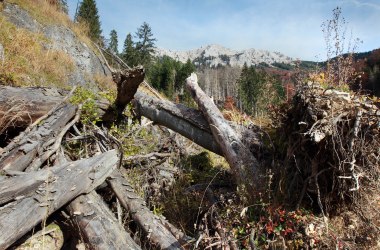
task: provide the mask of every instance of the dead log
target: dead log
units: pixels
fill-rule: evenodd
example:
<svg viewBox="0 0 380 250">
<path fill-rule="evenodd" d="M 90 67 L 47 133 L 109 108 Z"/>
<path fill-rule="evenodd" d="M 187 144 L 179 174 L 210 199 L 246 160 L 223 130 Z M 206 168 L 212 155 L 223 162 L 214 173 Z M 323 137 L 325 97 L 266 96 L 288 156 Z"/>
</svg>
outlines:
<svg viewBox="0 0 380 250">
<path fill-rule="evenodd" d="M 37 119 L 45 114 L 56 105 L 61 102 L 63 98 L 61 93 L 58 90 L 49 88 L 36 88 L 32 87 L 26 88 L 16 88 L 8 86 L 0 86 L 0 134 L 5 131 L 8 127 L 26 127 Z"/>
<path fill-rule="evenodd" d="M 224 119 L 222 114 L 212 101 L 210 97 L 203 92 L 198 85 L 197 80 L 197 76 L 194 72 L 187 80 L 186 84 L 191 94 L 197 103 L 200 110 L 201 110 L 209 124 L 214 138 L 219 145 L 223 153 L 231 168 L 237 183 L 242 186 L 242 188 L 251 193 L 256 188 L 260 188 L 260 180 L 259 176 L 260 172 L 260 166 L 257 160 L 246 146 L 242 142 L 239 136 Z"/>
<path fill-rule="evenodd" d="M 145 201 L 140 198 L 134 191 L 129 183 L 123 177 L 119 171 L 114 171 L 111 176 L 107 181 L 116 195 L 120 202 L 123 207 L 128 210 L 132 218 L 140 227 L 144 231 L 151 242 L 156 245 L 161 249 L 180 249 L 181 245 L 169 230 L 161 223 L 160 219 L 151 212 L 145 205 Z"/>
<path fill-rule="evenodd" d="M 81 194 L 90 192 L 103 183 L 116 167 L 118 161 L 118 157 L 116 151 L 112 150 L 92 158 L 64 164 L 60 166 L 50 168 L 27 174 L 31 178 L 46 179 L 43 183 L 33 190 L 33 193 L 22 199 L 8 204 L 0 208 L 0 249 L 4 249 L 8 247 L 55 211 L 76 197 Z M 19 183 L 18 178 L 24 179 L 24 176 L 11 177 L 15 183 Z M 5 184 L 0 183 L 0 186 L 4 188 Z"/>
<path fill-rule="evenodd" d="M 184 136 L 199 145 L 213 152 L 221 155 L 222 153 L 219 146 L 214 140 L 209 126 L 202 113 L 194 109 L 192 109 L 180 104 L 174 104 L 168 101 L 160 100 L 157 98 L 149 96 L 141 92 L 137 92 L 133 101 L 134 108 L 137 114 L 141 115 L 159 124 L 169 128 Z"/>
<path fill-rule="evenodd" d="M 9 169 L 22 171 L 40 154 L 42 155 L 44 151 L 56 141 L 59 134 L 66 125 L 75 115 L 77 107 L 70 104 L 64 104 L 38 126 L 34 127 L 31 131 L 23 135 L 17 143 L 13 143 L 12 146 L 6 147 L 0 156 L 0 169 Z"/>
<path fill-rule="evenodd" d="M 75 224 L 77 224 L 84 241 L 89 249 L 141 249 L 133 240 L 129 234 L 125 230 L 118 222 L 112 212 L 99 195 L 94 190 L 88 194 L 80 196 L 73 200 L 68 207 L 67 207 Z"/>
</svg>

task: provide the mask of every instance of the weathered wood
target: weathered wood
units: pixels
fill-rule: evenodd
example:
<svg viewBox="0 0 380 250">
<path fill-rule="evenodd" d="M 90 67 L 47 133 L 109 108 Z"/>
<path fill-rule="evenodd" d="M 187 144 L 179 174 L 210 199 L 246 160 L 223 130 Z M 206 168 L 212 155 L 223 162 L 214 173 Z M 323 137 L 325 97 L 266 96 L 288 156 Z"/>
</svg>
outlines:
<svg viewBox="0 0 380 250">
<path fill-rule="evenodd" d="M 197 103 L 200 110 L 201 110 L 209 124 L 214 138 L 219 145 L 223 153 L 231 168 L 237 183 L 248 192 L 254 191 L 251 189 L 260 187 L 260 180 L 259 176 L 260 172 L 260 167 L 257 160 L 246 146 L 242 142 L 239 136 L 224 119 L 222 114 L 212 101 L 210 97 L 205 94 L 198 85 L 197 81 L 197 77 L 194 72 L 190 77 L 187 78 L 186 83 L 187 87 L 191 93 L 191 94 Z"/>
<path fill-rule="evenodd" d="M 136 194 L 129 183 L 123 177 L 119 171 L 114 171 L 111 176 L 107 181 L 116 195 L 120 202 L 122 206 L 128 210 L 132 218 L 141 228 L 148 236 L 149 240 L 155 245 L 157 245 L 161 249 L 181 249 L 181 245 L 173 235 L 160 221 L 145 205 L 145 201 Z"/>
<path fill-rule="evenodd" d="M 107 122 L 110 121 L 112 122 L 116 120 L 120 120 L 122 118 L 122 114 L 126 106 L 133 98 L 140 84 L 144 81 L 145 73 L 143 67 L 139 66 L 134 68 L 122 71 L 112 72 L 113 80 L 116 84 L 117 88 L 117 96 L 114 105 L 109 105 L 104 114 L 102 120 Z"/>
<path fill-rule="evenodd" d="M 197 144 L 213 152 L 221 155 L 222 153 L 219 146 L 214 140 L 209 126 L 202 113 L 194 109 L 192 109 L 180 104 L 174 104 L 168 101 L 160 100 L 157 98 L 149 96 L 139 91 L 135 95 L 134 101 L 132 101 L 136 113 L 141 115 L 157 123 L 173 130 L 193 141 Z"/>
<path fill-rule="evenodd" d="M 26 127 L 38 118 L 47 113 L 54 106 L 62 101 L 63 97 L 56 89 L 40 88 L 35 88 L 31 87 L 27 88 L 18 88 L 6 86 L 0 86 L 0 134 L 5 131 L 9 127 Z"/>
<path fill-rule="evenodd" d="M 80 230 L 80 234 L 89 249 L 102 249 L 106 250 L 111 249 L 141 249 L 133 240 L 123 227 L 119 224 L 114 215 L 98 194 L 94 190 L 88 194 L 79 196 L 67 206 L 73 220 L 78 226 Z"/>
<path fill-rule="evenodd" d="M 65 104 L 59 108 L 50 116 L 39 125 L 35 127 L 30 131 L 28 133 L 24 134 L 20 141 L 10 147 L 6 147 L 0 156 L 0 169 L 9 169 L 21 171 L 25 169 L 38 155 L 55 142 L 57 136 L 66 125 L 75 115 L 77 107 L 70 104 Z"/>
<path fill-rule="evenodd" d="M 34 178 L 42 179 L 46 177 L 45 181 L 41 185 L 34 188 L 34 192 L 22 199 L 13 203 L 9 203 L 5 206 L 0 208 L 0 249 L 4 249 L 8 247 L 48 216 L 61 207 L 79 195 L 90 192 L 103 183 L 116 167 L 118 161 L 118 157 L 115 149 L 91 158 L 65 164 L 36 172 L 27 174 Z M 19 183 L 18 178 L 26 178 L 23 176 L 12 177 L 15 183 Z M 4 187 L 4 185 L 0 182 L 0 187 Z"/>
</svg>

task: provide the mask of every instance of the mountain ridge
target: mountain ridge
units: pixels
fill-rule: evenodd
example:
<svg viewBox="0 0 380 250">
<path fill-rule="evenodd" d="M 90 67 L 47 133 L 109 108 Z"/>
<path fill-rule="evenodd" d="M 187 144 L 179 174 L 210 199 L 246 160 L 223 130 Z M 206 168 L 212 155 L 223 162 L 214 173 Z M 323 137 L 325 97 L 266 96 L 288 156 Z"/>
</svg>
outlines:
<svg viewBox="0 0 380 250">
<path fill-rule="evenodd" d="M 293 64 L 294 59 L 279 52 L 275 52 L 266 50 L 260 50 L 252 48 L 241 50 L 234 50 L 218 44 L 209 44 L 195 49 L 184 51 L 179 51 L 160 48 L 156 48 L 155 55 L 159 57 L 168 56 L 184 63 L 189 59 L 197 65 L 217 66 L 219 65 L 242 66 L 246 63 L 248 66 L 261 64 L 264 63 L 270 65 L 274 63 L 280 63 Z"/>
</svg>

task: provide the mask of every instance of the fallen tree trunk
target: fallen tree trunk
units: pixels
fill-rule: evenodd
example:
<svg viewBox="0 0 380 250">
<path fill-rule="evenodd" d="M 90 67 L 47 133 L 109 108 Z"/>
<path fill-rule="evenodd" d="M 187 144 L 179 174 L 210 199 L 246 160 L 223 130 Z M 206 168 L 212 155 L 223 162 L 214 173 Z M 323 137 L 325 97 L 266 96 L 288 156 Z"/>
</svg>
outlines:
<svg viewBox="0 0 380 250">
<path fill-rule="evenodd" d="M 28 174 L 32 178 L 45 179 L 44 183 L 36 187 L 30 195 L 18 201 L 16 201 L 0 208 L 0 249 L 4 249 L 8 247 L 55 211 L 77 196 L 81 194 L 90 192 L 103 183 L 116 167 L 118 160 L 117 152 L 113 150 L 91 158 L 65 164 L 55 167 Z M 25 175 L 24 176 L 12 177 L 15 183 L 19 183 L 18 178 L 24 179 Z M 0 183 L 0 187 L 4 188 L 5 184 Z M 4 180 L 1 182 L 6 182 L 10 180 Z"/>
<path fill-rule="evenodd" d="M 173 103 L 153 97 L 147 95 L 141 92 L 137 92 L 133 101 L 134 108 L 137 114 L 141 115 L 157 123 L 173 130 L 193 141 L 197 144 L 211 151 L 220 155 L 223 154 L 219 146 L 215 141 L 212 136 L 210 128 L 207 122 L 199 111 L 192 109 L 180 104 L 174 105 Z"/>
<path fill-rule="evenodd" d="M 141 249 L 133 240 L 123 227 L 119 224 L 114 215 L 98 194 L 94 190 L 88 194 L 80 196 L 73 200 L 67 208 L 69 211 L 73 220 L 78 226 L 80 229 L 80 234 L 89 249 L 129 249 L 133 250 Z"/>
<path fill-rule="evenodd" d="M 161 223 L 160 219 L 155 216 L 145 205 L 145 201 L 140 198 L 134 191 L 129 183 L 124 179 L 119 171 L 114 171 L 111 177 L 107 181 L 116 195 L 123 207 L 128 210 L 131 215 L 132 219 L 139 225 L 153 244 L 158 246 L 161 249 L 180 249 L 181 245 L 170 231 Z"/>
<path fill-rule="evenodd" d="M 259 176 L 260 172 L 260 166 L 257 160 L 246 146 L 242 142 L 239 135 L 231 127 L 226 121 L 221 113 L 210 98 L 199 88 L 197 81 L 197 76 L 193 73 L 187 80 L 186 84 L 193 97 L 194 98 L 209 124 L 214 138 L 219 145 L 232 170 L 237 183 L 246 191 L 250 192 L 256 190 L 260 187 L 260 180 Z"/>
<path fill-rule="evenodd" d="M 7 86 L 0 86 L 0 134 L 4 132 L 9 127 L 26 127 L 37 119 L 45 114 L 53 107 L 62 101 L 63 97 L 56 89 L 42 88 L 36 88 L 32 87 L 26 88 L 18 88 Z"/>
</svg>

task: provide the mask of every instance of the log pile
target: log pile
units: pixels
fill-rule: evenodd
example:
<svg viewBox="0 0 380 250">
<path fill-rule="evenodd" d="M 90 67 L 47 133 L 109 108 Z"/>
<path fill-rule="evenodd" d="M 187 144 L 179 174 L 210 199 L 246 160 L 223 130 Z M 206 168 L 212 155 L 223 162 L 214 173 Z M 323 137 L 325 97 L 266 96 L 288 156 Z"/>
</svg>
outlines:
<svg viewBox="0 0 380 250">
<path fill-rule="evenodd" d="M 3 132 L 28 126 L 24 131 L 10 141 L 0 152 L 0 231 L 0 250 L 22 243 L 17 241 L 47 219 L 58 210 L 68 214 L 73 226 L 72 231 L 77 233 L 88 248 L 93 249 L 141 249 L 101 197 L 95 190 L 101 186 L 109 184 L 125 209 L 145 232 L 147 242 L 160 249 L 180 249 L 183 244 L 187 244 L 184 237 L 170 231 L 173 226 L 155 215 L 147 208 L 144 202 L 130 187 L 127 180 L 116 168 L 121 165 L 122 152 L 112 149 L 115 145 L 105 141 L 101 142 L 103 146 L 83 159 L 73 161 L 63 152 L 62 143 L 66 137 L 67 131 L 80 122 L 81 105 L 77 106 L 66 101 L 72 93 L 68 93 L 66 97 L 51 91 L 52 95 L 47 94 L 49 90 L 38 88 L 23 88 L 2 87 L 1 99 L 2 103 L 2 108 L 0 120 L 4 122 Z M 142 68 L 134 68 L 120 76 L 118 90 L 124 93 L 119 95 L 114 104 L 107 103 L 103 101 L 99 102 L 99 114 L 106 118 L 104 122 L 117 121 L 121 116 L 121 111 L 132 98 L 139 84 L 143 81 L 144 75 Z M 11 112 L 18 113 L 17 120 L 9 120 L 10 115 L 15 115 Z M 9 107 L 10 98 L 16 106 Z M 36 102 L 30 93 L 39 98 Z M 29 97 L 28 106 L 24 103 Z"/>
<path fill-rule="evenodd" d="M 144 78 L 144 70 L 140 67 L 123 72 L 113 73 L 118 92 L 115 102 L 96 100 L 97 110 L 102 128 L 95 126 L 92 134 L 80 130 L 81 105 L 73 105 L 67 100 L 73 92 L 67 93 L 38 88 L 29 89 L 1 87 L 0 102 L 0 122 L 3 126 L 0 134 L 15 129 L 26 128 L 18 136 L 4 144 L 0 154 L 0 231 L 0 249 L 20 244 L 19 240 L 33 228 L 57 212 L 67 213 L 73 227 L 87 247 L 91 249 L 140 249 L 145 247 L 131 235 L 131 228 L 121 223 L 122 213 L 127 213 L 150 247 L 161 249 L 181 249 L 190 246 L 188 237 L 166 220 L 151 211 L 143 198 L 138 195 L 120 168 L 126 161 L 170 157 L 170 153 L 153 153 L 145 155 L 133 155 L 123 159 L 123 152 L 119 142 L 108 133 L 113 124 L 125 123 L 124 109 L 130 101 L 137 116 L 143 116 L 189 139 L 204 148 L 225 157 L 230 166 L 234 184 L 238 186 L 241 195 L 251 203 L 267 188 L 265 173 L 268 164 L 260 157 L 268 151 L 259 129 L 248 129 L 226 121 L 211 99 L 199 88 L 196 75 L 192 74 L 187 80 L 187 87 L 198 105 L 200 110 L 193 109 L 150 96 L 137 89 Z M 350 206 L 358 206 L 370 221 L 379 221 L 379 215 L 373 213 L 380 202 L 378 181 L 380 177 L 379 143 L 380 113 L 378 101 L 352 95 L 332 89 L 325 89 L 313 84 L 307 84 L 299 90 L 280 131 L 287 149 L 284 165 L 274 171 L 278 193 L 292 206 L 300 206 L 306 196 L 314 200 L 324 216 L 343 204 Z M 65 152 L 62 142 L 70 140 L 87 140 L 91 137 L 92 143 L 76 157 Z M 220 236 L 221 247 L 237 248 L 234 240 L 217 219 L 213 218 L 214 230 Z M 105 186 L 117 204 L 117 216 L 104 195 L 100 195 Z M 191 243 L 197 246 L 201 238 Z M 75 137 L 68 131 L 75 131 Z"/>
</svg>

